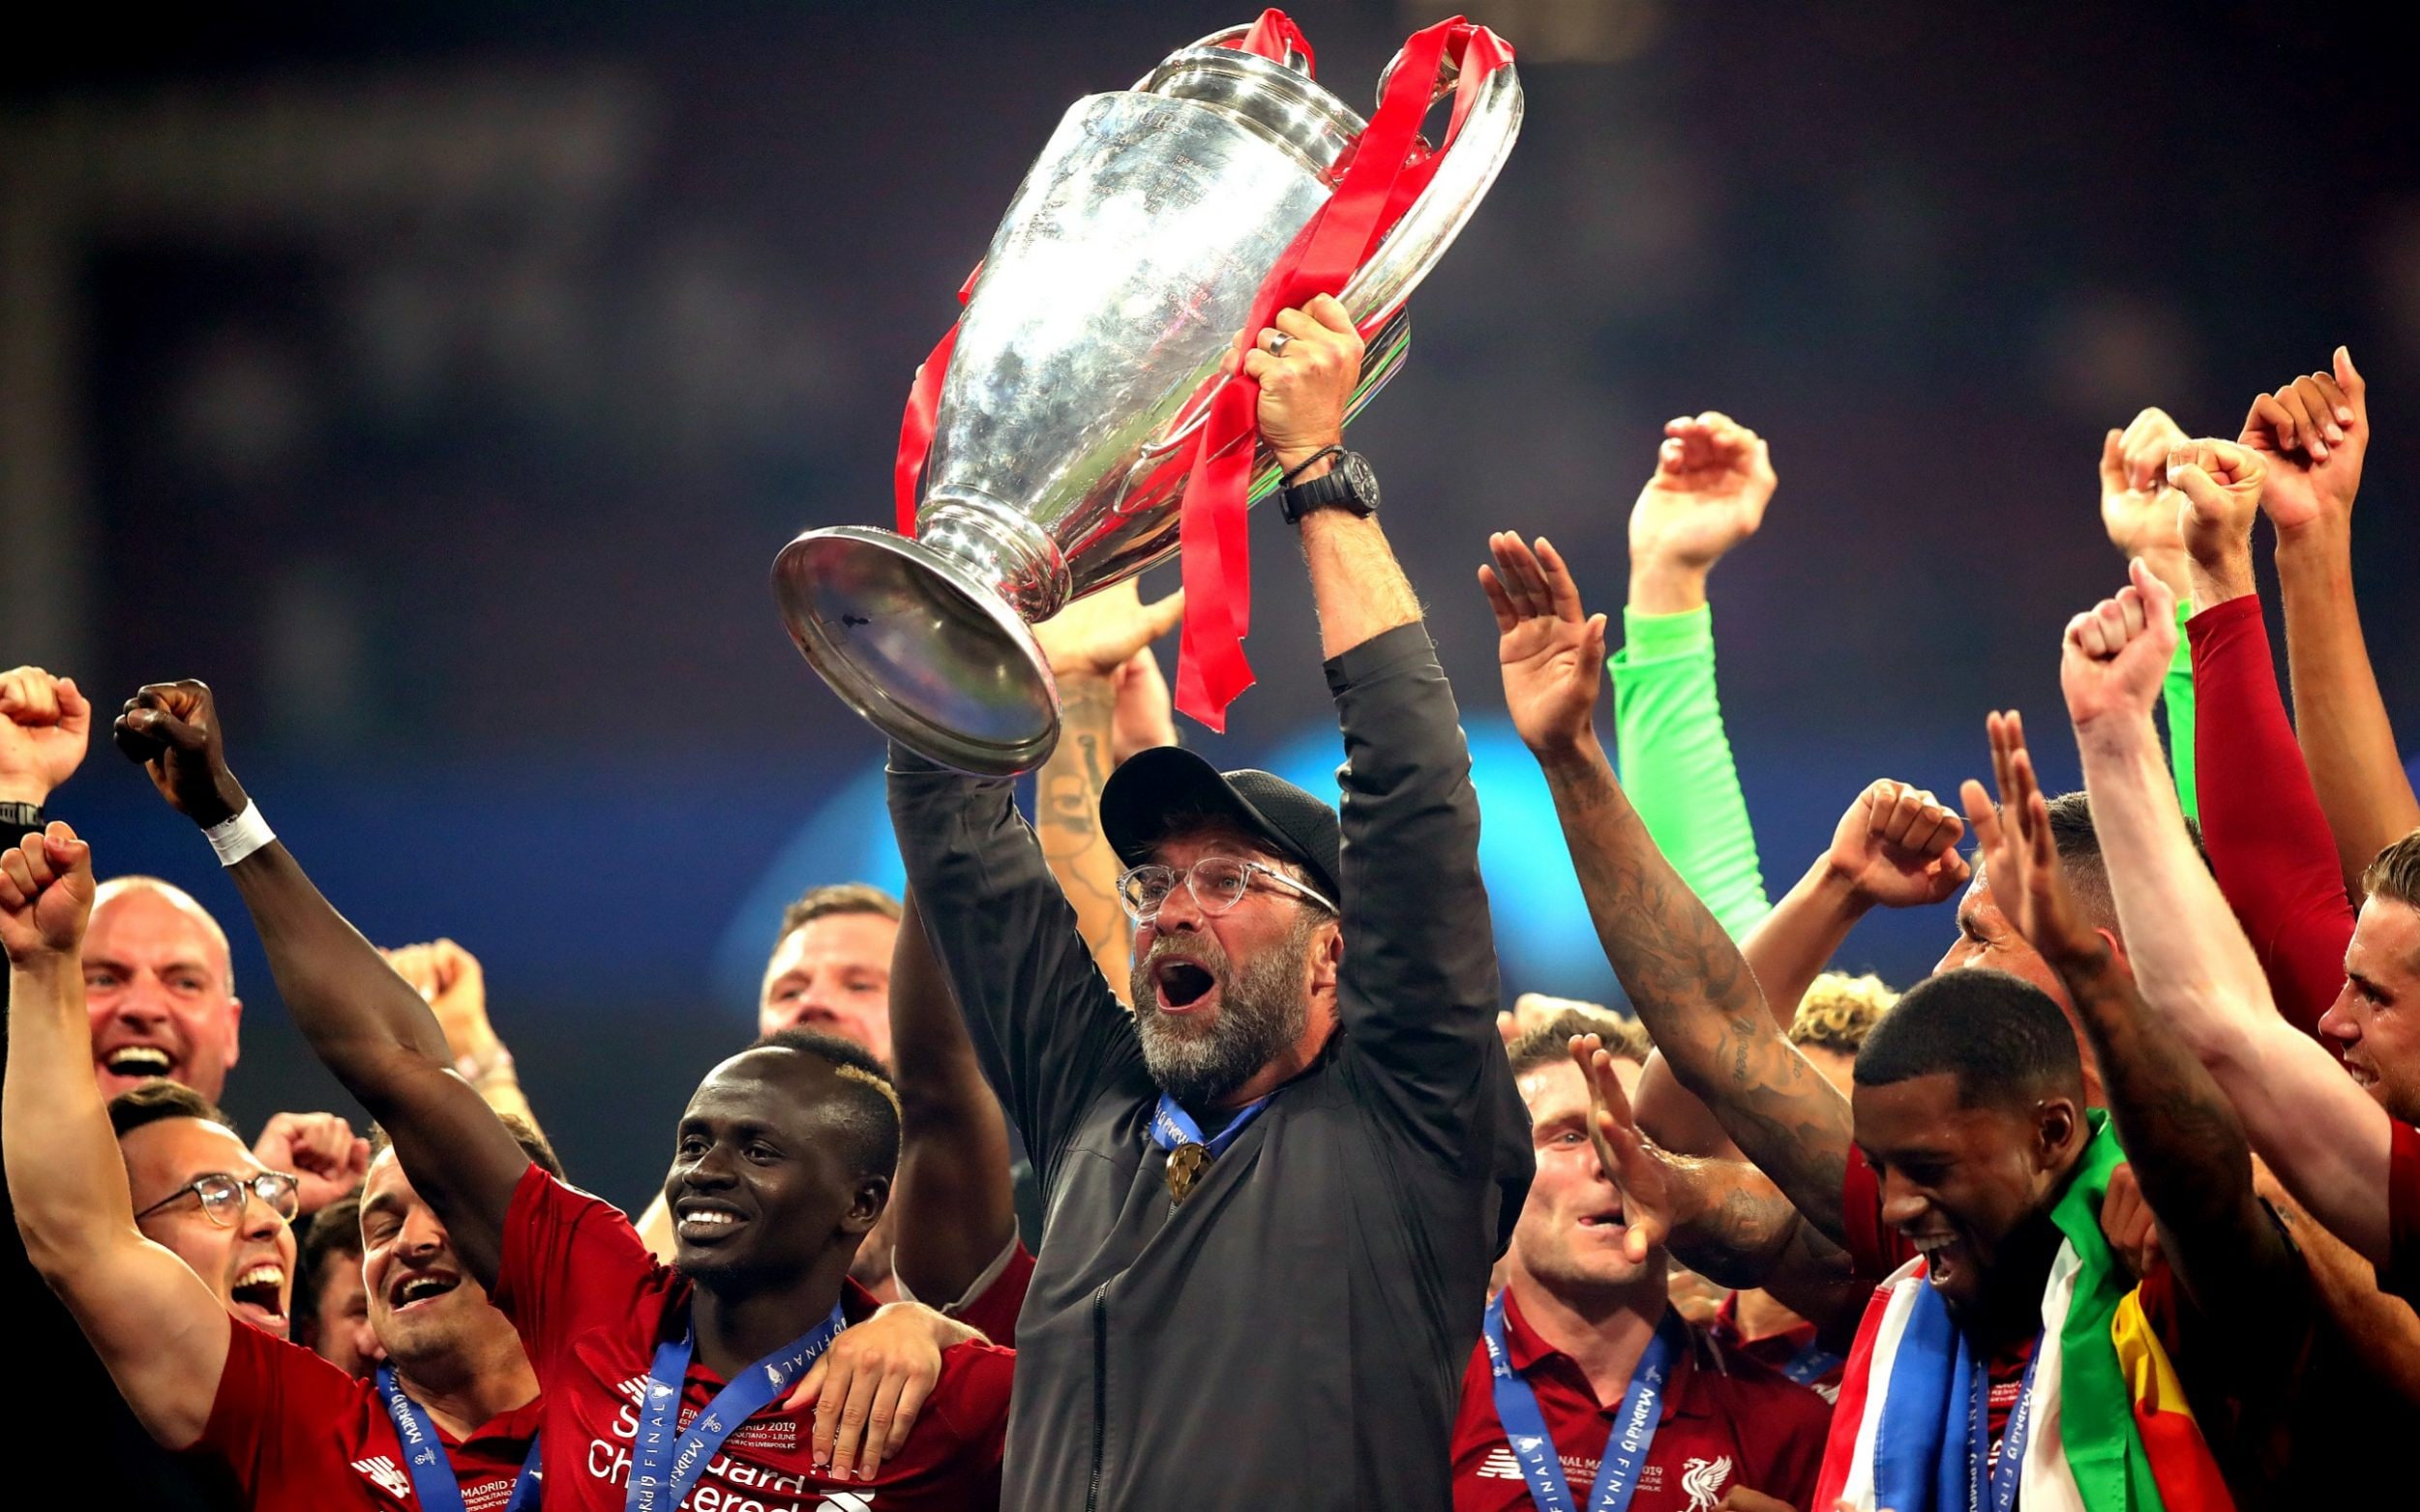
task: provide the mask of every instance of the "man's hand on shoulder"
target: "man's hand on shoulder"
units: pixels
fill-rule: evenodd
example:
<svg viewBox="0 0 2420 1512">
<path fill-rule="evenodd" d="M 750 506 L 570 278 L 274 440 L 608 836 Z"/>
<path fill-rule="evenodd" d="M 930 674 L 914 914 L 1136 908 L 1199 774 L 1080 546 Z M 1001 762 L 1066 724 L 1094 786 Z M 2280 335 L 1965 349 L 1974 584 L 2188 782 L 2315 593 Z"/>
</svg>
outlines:
<svg viewBox="0 0 2420 1512">
<path fill-rule="evenodd" d="M 76 770 L 88 746 L 92 708 L 72 678 L 55 677 L 39 667 L 21 666 L 0 673 L 0 801 L 41 806 Z"/>
<path fill-rule="evenodd" d="M 872 1479 L 881 1464 L 905 1447 L 917 1416 L 940 1378 L 942 1350 L 962 1343 L 983 1341 L 982 1333 L 921 1303 L 898 1302 L 883 1306 L 868 1319 L 844 1330 L 792 1391 L 787 1405 L 792 1410 L 811 1401 L 815 1405 L 814 1463 L 820 1470 L 828 1463 L 833 1477 Z"/>
<path fill-rule="evenodd" d="M 1704 604 L 1706 578 L 1724 554 L 1756 532 L 1778 483 L 1767 444 L 1757 433 L 1718 411 L 1668 421 L 1655 471 L 1634 503 L 1628 521 L 1630 564 L 1629 608 L 1645 613 L 1676 613 Z"/>
<path fill-rule="evenodd" d="M 185 680 L 145 685 L 126 703 L 113 727 L 113 741 L 127 757 L 141 765 L 169 805 L 206 829 L 240 814 L 250 802 L 225 762 L 221 725 L 210 689 L 198 680 Z"/>
</svg>

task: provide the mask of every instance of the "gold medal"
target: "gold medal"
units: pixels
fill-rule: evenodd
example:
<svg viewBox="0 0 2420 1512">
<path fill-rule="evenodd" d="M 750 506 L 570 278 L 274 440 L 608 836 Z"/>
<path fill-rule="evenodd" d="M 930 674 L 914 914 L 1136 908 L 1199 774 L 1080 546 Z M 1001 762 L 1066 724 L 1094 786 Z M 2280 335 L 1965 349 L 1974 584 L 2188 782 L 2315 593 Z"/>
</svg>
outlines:
<svg viewBox="0 0 2420 1512">
<path fill-rule="evenodd" d="M 1183 1202 L 1211 1163 L 1212 1157 L 1207 1146 L 1197 1142 L 1184 1142 L 1169 1153 L 1165 1171 L 1165 1178 L 1173 1202 Z"/>
</svg>

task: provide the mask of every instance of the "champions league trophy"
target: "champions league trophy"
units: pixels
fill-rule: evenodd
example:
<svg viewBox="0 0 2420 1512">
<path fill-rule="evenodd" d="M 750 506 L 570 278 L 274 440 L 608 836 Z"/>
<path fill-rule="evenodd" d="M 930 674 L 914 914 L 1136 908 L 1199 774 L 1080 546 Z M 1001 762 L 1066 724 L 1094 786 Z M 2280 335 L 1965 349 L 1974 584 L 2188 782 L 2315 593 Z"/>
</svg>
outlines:
<svg viewBox="0 0 2420 1512">
<path fill-rule="evenodd" d="M 1129 90 L 1088 97 L 1072 106 L 1019 188 L 973 280 L 959 325 L 919 373 L 900 454 L 902 532 L 853 525 L 807 531 L 779 553 L 773 585 L 790 632 L 807 660 L 850 706 L 890 736 L 941 762 L 980 775 L 1010 775 L 1041 763 L 1058 739 L 1060 698 L 1029 626 L 1079 596 L 1136 575 L 1177 551 L 1188 481 L 1213 458 L 1259 444 L 1248 429 L 1222 436 L 1210 422 L 1269 285 L 1284 275 L 1331 201 L 1389 202 L 1338 296 L 1366 339 L 1356 410 L 1398 368 L 1409 341 L 1404 299 L 1444 254 L 1487 191 L 1514 142 L 1524 107 L 1509 46 L 1458 19 L 1414 37 L 1380 80 L 1381 114 L 1368 125 L 1311 78 L 1309 49 L 1290 21 L 1271 11 L 1256 26 L 1220 33 L 1175 52 Z M 1399 141 L 1449 93 L 1456 99 L 1446 144 L 1432 152 L 1416 137 L 1403 163 L 1360 164 L 1355 152 L 1369 128 L 1389 122 Z M 1251 499 L 1274 491 L 1277 470 L 1264 450 L 1251 458 Z M 1392 80 L 1407 57 L 1438 59 L 1433 79 Z M 921 460 L 921 503 L 909 516 Z"/>
</svg>

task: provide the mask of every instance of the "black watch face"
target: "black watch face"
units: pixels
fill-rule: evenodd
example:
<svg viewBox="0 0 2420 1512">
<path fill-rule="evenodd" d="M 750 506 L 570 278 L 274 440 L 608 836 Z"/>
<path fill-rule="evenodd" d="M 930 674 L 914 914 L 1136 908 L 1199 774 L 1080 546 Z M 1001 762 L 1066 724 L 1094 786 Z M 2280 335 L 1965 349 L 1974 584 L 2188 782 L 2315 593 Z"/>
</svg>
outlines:
<svg viewBox="0 0 2420 1512">
<path fill-rule="evenodd" d="M 1340 468 L 1352 493 L 1364 513 L 1375 512 L 1380 502 L 1379 485 L 1374 472 L 1367 460 L 1358 453 L 1348 452 L 1341 460 Z"/>
</svg>

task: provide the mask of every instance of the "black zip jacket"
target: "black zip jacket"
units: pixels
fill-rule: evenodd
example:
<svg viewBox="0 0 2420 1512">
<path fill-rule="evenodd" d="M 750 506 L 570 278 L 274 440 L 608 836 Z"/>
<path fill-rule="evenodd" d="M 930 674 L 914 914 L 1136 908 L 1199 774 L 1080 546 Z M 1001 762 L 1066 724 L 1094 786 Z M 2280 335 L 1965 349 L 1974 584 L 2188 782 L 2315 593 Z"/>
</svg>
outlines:
<svg viewBox="0 0 2420 1512">
<path fill-rule="evenodd" d="M 1127 1015 L 1097 971 L 1006 781 L 967 778 L 894 748 L 888 795 L 909 876 L 985 1067 L 1038 1163 L 1047 1209 L 1043 1240 L 1022 1318 L 1002 1506 L 1022 1512 L 1266 1512 L 1270 1507 L 1446 1512 L 1450 1504 L 1448 1447 L 1462 1370 L 1475 1344 L 1489 1268 L 1518 1215 L 1532 1172 L 1528 1127 L 1494 1023 L 1500 993 L 1488 907 L 1478 866 L 1479 813 L 1453 698 L 1423 626 L 1389 631 L 1327 664 L 1343 733 L 1340 1030 L 1312 1067 L 1280 1089 L 1178 1207 L 1164 1186 L 1165 1158 L 1146 1133 L 1158 1098 Z"/>
</svg>

